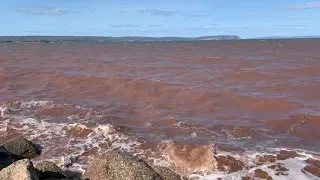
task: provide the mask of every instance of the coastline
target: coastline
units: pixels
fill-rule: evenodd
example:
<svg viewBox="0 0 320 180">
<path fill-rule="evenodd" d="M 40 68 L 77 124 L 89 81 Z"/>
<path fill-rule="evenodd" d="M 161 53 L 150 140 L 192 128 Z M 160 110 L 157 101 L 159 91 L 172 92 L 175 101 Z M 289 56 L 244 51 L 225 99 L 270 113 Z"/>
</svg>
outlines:
<svg viewBox="0 0 320 180">
<path fill-rule="evenodd" d="M 301 150 L 295 150 L 279 149 L 277 154 L 266 153 L 242 154 L 233 150 L 222 146 L 207 146 L 195 147 L 183 145 L 178 145 L 171 141 L 167 142 L 159 147 L 166 158 L 166 163 L 162 163 L 162 166 L 150 161 L 148 157 L 136 155 L 124 151 L 118 150 L 106 149 L 105 152 L 93 155 L 88 165 L 82 166 L 84 170 L 75 169 L 80 162 L 81 155 L 64 157 L 58 161 L 46 160 L 38 160 L 44 148 L 25 139 L 13 139 L 0 146 L 0 170 L 0 178 L 5 179 L 11 177 L 15 177 L 15 173 L 24 174 L 32 179 L 48 179 L 48 178 L 77 180 L 82 179 L 87 179 L 94 180 L 99 179 L 104 180 L 115 179 L 119 180 L 125 178 L 134 180 L 137 179 L 136 175 L 149 179 L 148 177 L 167 180 L 198 180 L 221 179 L 268 179 L 268 180 L 285 178 L 290 179 L 294 178 L 303 179 L 315 179 L 320 177 L 320 158 L 319 154 L 311 154 Z M 105 168 L 110 169 L 105 172 Z"/>
</svg>

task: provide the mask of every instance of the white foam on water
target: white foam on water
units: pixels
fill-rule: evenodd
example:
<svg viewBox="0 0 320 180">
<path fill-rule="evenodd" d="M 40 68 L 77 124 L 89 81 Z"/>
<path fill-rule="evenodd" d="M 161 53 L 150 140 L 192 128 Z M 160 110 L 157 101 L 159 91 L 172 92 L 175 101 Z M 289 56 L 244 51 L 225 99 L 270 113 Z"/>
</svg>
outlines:
<svg viewBox="0 0 320 180">
<path fill-rule="evenodd" d="M 3 133 L 7 132 L 9 120 L 2 120 L 4 121 L 0 121 L 0 132 L 4 132 Z"/>
<path fill-rule="evenodd" d="M 197 132 L 192 132 L 194 133 L 190 134 L 191 135 L 186 138 L 187 139 L 194 139 L 198 137 L 197 134 Z"/>
<path fill-rule="evenodd" d="M 309 173 L 305 173 L 301 171 L 306 165 L 309 165 L 304 161 L 310 158 L 317 159 L 317 158 L 310 154 L 305 151 L 299 150 L 302 152 L 297 152 L 301 157 L 290 158 L 285 160 L 279 160 L 275 162 L 262 165 L 257 165 L 254 163 L 256 160 L 256 156 L 271 155 L 271 154 L 260 153 L 256 152 L 257 153 L 251 153 L 247 152 L 241 156 L 237 155 L 227 152 L 219 152 L 218 155 L 230 155 L 238 159 L 247 160 L 241 162 L 245 162 L 246 166 L 248 169 L 235 172 L 231 173 L 227 173 L 219 171 L 212 173 L 203 175 L 197 174 L 193 174 L 188 177 L 193 178 L 201 180 L 214 180 L 219 178 L 223 180 L 242 180 L 242 176 L 243 177 L 247 176 L 253 179 L 260 179 L 254 176 L 254 170 L 260 169 L 268 173 L 269 176 L 274 180 L 320 180 L 320 178 L 313 175 Z M 279 165 L 279 164 L 283 167 L 289 170 L 284 172 L 288 175 L 275 175 L 278 171 L 275 169 L 270 168 L 270 166 L 275 165 Z M 285 148 L 282 149 L 277 148 L 277 150 L 289 150 Z"/>
<path fill-rule="evenodd" d="M 36 106 L 44 107 L 45 106 L 51 105 L 53 104 L 52 101 L 29 101 L 25 102 L 21 102 L 21 105 L 20 106 L 24 108 L 28 108 Z"/>
<path fill-rule="evenodd" d="M 23 133 L 25 138 L 32 140 L 33 139 L 37 139 L 41 141 L 40 143 L 44 148 L 42 152 L 43 158 L 47 160 L 58 161 L 62 157 L 65 159 L 69 156 L 79 157 L 84 155 L 86 151 L 94 148 L 98 148 L 98 154 L 102 153 L 108 150 L 117 149 L 129 152 L 133 152 L 135 147 L 142 145 L 133 138 L 130 137 L 118 132 L 110 125 L 98 125 L 92 128 L 82 124 L 66 124 L 50 123 L 43 121 L 39 121 L 35 119 L 31 118 L 27 118 L 17 122 L 11 121 L 13 120 L 8 120 L 1 122 L 1 127 L 7 127 L 6 128 L 0 128 L 0 132 L 5 132 L 9 123 L 12 126 L 8 128 L 14 129 L 18 132 Z M 74 136 L 66 131 L 73 129 L 72 128 L 76 127 L 82 129 L 93 131 L 86 136 Z M 71 162 L 68 164 L 73 164 L 71 169 L 77 169 L 82 172 L 85 166 L 76 162 Z M 104 149 L 99 145 L 103 143 L 110 144 Z M 19 124 L 19 127 L 15 126 L 15 124 Z M 2 125 L 6 123 L 6 126 Z M 71 150 L 72 154 L 69 154 Z M 57 149 L 56 151 L 53 149 Z"/>
<path fill-rule="evenodd" d="M 1 116 L 4 120 L 0 121 L 0 131 L 2 135 L 13 129 L 13 132 L 22 133 L 24 137 L 31 140 L 36 139 L 44 148 L 41 158 L 58 162 L 62 162 L 61 164 L 65 169 L 83 172 L 86 164 L 82 162 L 78 162 L 78 158 L 90 159 L 86 154 L 89 149 L 97 149 L 98 154 L 102 153 L 108 150 L 118 149 L 138 155 L 144 156 L 144 152 L 138 147 L 142 145 L 135 137 L 131 137 L 116 131 L 112 125 L 108 124 L 99 124 L 89 125 L 85 123 L 92 115 L 88 112 L 85 118 L 77 115 L 72 115 L 64 118 L 70 121 L 76 121 L 79 123 L 59 123 L 47 121 L 47 119 L 40 119 L 29 117 L 22 115 L 17 115 L 5 114 L 9 107 L 4 105 L 0 107 Z M 274 180 L 297 179 L 301 180 L 308 179 L 320 179 L 311 174 L 300 172 L 307 165 L 305 161 L 309 158 L 318 159 L 312 155 L 315 152 L 310 152 L 299 149 L 295 150 L 301 156 L 273 163 L 261 165 L 256 164 L 258 156 L 269 155 L 264 153 L 248 151 L 244 152 L 231 152 L 217 151 L 217 156 L 230 156 L 243 162 L 248 169 L 230 173 L 214 170 L 214 173 L 208 174 L 204 172 L 201 174 L 193 174 L 188 177 L 193 178 L 197 178 L 201 180 L 208 180 L 220 178 L 226 180 L 241 180 L 243 176 L 253 176 L 253 172 L 257 169 L 265 170 Z M 63 104 L 59 105 L 55 104 L 50 101 L 30 101 L 28 102 L 16 102 L 22 110 L 29 108 L 56 107 L 70 107 L 70 105 Z M 267 167 L 281 162 L 283 167 L 288 169 L 288 176 L 275 176 L 276 170 Z M 152 155 L 146 158 L 152 161 L 154 165 L 170 167 L 170 163 L 164 158 Z M 293 150 L 291 149 L 280 148 L 276 149 L 271 149 L 270 152 L 275 152 L 275 154 L 281 150 Z M 197 135 L 195 131 L 189 138 L 196 138 Z M 78 107 L 74 107 L 86 110 L 89 108 Z M 179 121 L 175 126 L 182 126 Z M 99 116 L 99 112 L 94 114 Z M 71 166 L 67 168 L 66 164 Z"/>
<path fill-rule="evenodd" d="M 91 128 L 85 125 L 81 124 L 70 124 L 65 126 L 69 131 L 73 128 L 80 128 L 90 130 L 92 130 L 92 132 L 88 134 L 84 141 L 75 145 L 76 146 L 80 147 L 84 145 L 89 145 L 92 147 L 98 148 L 100 150 L 99 144 L 105 142 L 112 142 L 112 145 L 108 148 L 113 149 L 119 149 L 131 152 L 132 150 L 133 152 L 133 146 L 139 146 L 142 144 L 136 141 L 135 140 L 135 139 L 118 132 L 114 129 L 112 125 L 108 124 L 102 125 L 98 125 L 97 127 Z"/>
<path fill-rule="evenodd" d="M 6 109 L 7 111 L 7 107 L 3 106 L 0 106 L 0 115 L 2 118 L 5 114 Z"/>
<path fill-rule="evenodd" d="M 27 113 L 33 113 L 44 108 L 59 107 L 71 107 L 71 105 L 61 104 L 55 104 L 50 101 L 38 101 L 18 102 L 20 101 L 0 106 L 1 117 L 5 120 L 0 121 L 0 136 L 6 136 L 6 133 L 12 134 L 16 134 L 25 138 L 39 143 L 43 148 L 42 154 L 38 160 L 44 159 L 56 162 L 61 162 L 61 158 L 67 161 L 68 157 L 81 157 L 82 162 L 78 162 L 73 159 L 72 164 L 68 169 L 83 171 L 85 164 L 82 161 L 89 158 L 86 154 L 86 152 L 96 148 L 98 154 L 102 153 L 108 150 L 117 149 L 134 153 L 135 147 L 142 145 L 133 137 L 131 137 L 116 131 L 112 125 L 108 124 L 96 124 L 88 126 L 85 122 L 93 116 L 99 116 L 99 113 L 90 114 L 91 109 L 77 106 L 72 106 L 72 108 L 79 108 L 89 112 L 82 116 L 76 114 L 65 118 L 71 121 L 77 121 L 82 123 L 58 123 L 50 121 L 45 117 L 41 116 L 35 118 L 24 114 Z M 18 104 L 19 111 L 13 114 L 6 110 L 12 107 L 16 108 Z M 104 147 L 100 145 L 104 143 Z"/>
<path fill-rule="evenodd" d="M 242 177 L 245 176 L 246 172 L 247 171 L 238 171 L 238 172 L 227 174 L 226 174 L 222 172 L 217 172 L 213 174 L 204 175 L 200 175 L 194 174 L 189 176 L 189 178 L 193 179 L 202 180 L 215 180 L 219 178 L 220 178 L 224 180 L 242 180 Z"/>
<path fill-rule="evenodd" d="M 228 174 L 221 172 L 216 172 L 212 174 L 204 175 L 200 175 L 194 174 L 189 176 L 189 178 L 196 178 L 200 180 L 214 180 L 219 178 L 223 180 L 242 180 L 242 177 L 248 176 L 254 179 L 260 179 L 252 175 L 253 173 L 256 169 L 260 169 L 268 173 L 273 179 L 274 180 L 296 180 L 294 179 L 301 180 L 319 180 L 320 178 L 317 177 L 309 173 L 305 173 L 301 172 L 301 170 L 306 164 L 299 160 L 294 159 L 290 159 L 283 162 L 285 164 L 282 166 L 290 170 L 286 173 L 288 173 L 288 175 L 279 175 L 281 176 L 274 175 L 278 172 L 276 171 L 271 169 L 266 166 L 261 166 L 253 168 L 252 169 L 239 171 Z"/>
<path fill-rule="evenodd" d="M 301 171 L 301 170 L 308 164 L 304 161 L 308 159 L 308 157 L 304 157 L 300 158 L 301 157 L 297 157 L 295 158 L 291 158 L 283 161 L 279 161 L 277 162 L 282 163 L 285 168 L 289 169 L 288 174 L 288 176 L 275 176 L 275 170 L 272 174 L 272 172 L 268 173 L 272 176 L 272 178 L 277 180 L 294 179 L 302 179 L 300 180 L 307 179 L 316 179 L 316 177 L 315 176 L 310 174 L 306 174 Z M 267 169 L 266 171 L 268 172 Z M 317 179 L 319 179 L 318 177 Z M 270 172 L 270 169 L 269 170 Z"/>
</svg>

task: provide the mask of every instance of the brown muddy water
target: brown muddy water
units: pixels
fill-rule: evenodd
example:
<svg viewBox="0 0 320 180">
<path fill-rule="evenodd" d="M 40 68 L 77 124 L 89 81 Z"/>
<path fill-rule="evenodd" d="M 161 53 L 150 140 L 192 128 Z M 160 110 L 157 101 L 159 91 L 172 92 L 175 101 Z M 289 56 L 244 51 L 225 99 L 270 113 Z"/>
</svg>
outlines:
<svg viewBox="0 0 320 180">
<path fill-rule="evenodd" d="M 293 40 L 186 42 L 156 43 L 100 44 L 0 44 L 0 144 L 12 138 L 24 137 L 44 146 L 42 154 L 38 159 L 49 159 L 59 162 L 65 157 L 70 156 L 77 157 L 69 168 L 83 171 L 91 157 L 111 149 L 117 149 L 133 153 L 145 159 L 151 164 L 169 167 L 176 172 L 192 178 L 211 179 L 271 178 L 276 179 L 319 179 L 320 168 L 320 40 L 303 39 Z"/>
</svg>

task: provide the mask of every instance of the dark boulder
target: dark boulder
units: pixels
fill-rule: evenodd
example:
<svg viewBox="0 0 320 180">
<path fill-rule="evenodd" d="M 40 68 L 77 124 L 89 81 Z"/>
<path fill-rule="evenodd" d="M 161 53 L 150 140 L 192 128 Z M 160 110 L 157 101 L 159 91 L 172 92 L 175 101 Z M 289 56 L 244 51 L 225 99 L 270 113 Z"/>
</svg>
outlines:
<svg viewBox="0 0 320 180">
<path fill-rule="evenodd" d="M 3 145 L 11 155 L 11 157 L 15 160 L 17 160 L 27 158 L 31 159 L 32 158 L 36 157 L 40 153 L 37 148 L 36 145 L 29 141 L 25 139 L 13 139 L 3 144 Z"/>
<path fill-rule="evenodd" d="M 125 180 L 123 179 L 130 180 L 162 180 L 159 174 L 150 167 L 147 163 L 140 159 L 134 156 L 123 153 L 111 151 L 100 156 L 93 160 L 83 175 L 83 180 Z"/>
<path fill-rule="evenodd" d="M 3 168 L 7 167 L 13 163 L 12 158 L 11 160 L 10 153 L 2 146 L 0 146 L 0 172 Z"/>
<path fill-rule="evenodd" d="M 66 177 L 64 171 L 54 163 L 53 162 L 43 161 L 41 162 L 39 162 L 36 166 L 36 168 L 39 172 L 39 177 L 42 179 L 62 178 L 64 178 Z"/>
<path fill-rule="evenodd" d="M 156 166 L 158 167 L 154 167 L 154 169 L 163 179 L 164 180 L 182 180 L 182 177 L 169 169 L 170 168 L 162 167 Z"/>
</svg>

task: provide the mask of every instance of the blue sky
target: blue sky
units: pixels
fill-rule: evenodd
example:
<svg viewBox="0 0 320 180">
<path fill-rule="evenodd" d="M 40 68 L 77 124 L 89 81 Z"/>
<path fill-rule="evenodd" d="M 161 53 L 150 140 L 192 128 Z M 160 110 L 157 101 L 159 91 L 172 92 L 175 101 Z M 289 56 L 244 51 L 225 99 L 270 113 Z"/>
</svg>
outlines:
<svg viewBox="0 0 320 180">
<path fill-rule="evenodd" d="M 0 2 L 0 36 L 21 35 L 48 35 L 103 36 L 184 36 L 188 37 L 218 35 L 238 35 L 243 38 L 270 36 L 293 36 L 320 35 L 320 1 L 312 0 L 8 0 Z"/>
</svg>

